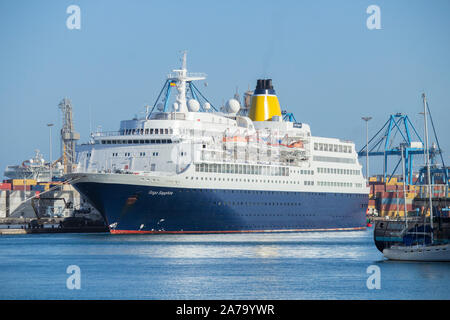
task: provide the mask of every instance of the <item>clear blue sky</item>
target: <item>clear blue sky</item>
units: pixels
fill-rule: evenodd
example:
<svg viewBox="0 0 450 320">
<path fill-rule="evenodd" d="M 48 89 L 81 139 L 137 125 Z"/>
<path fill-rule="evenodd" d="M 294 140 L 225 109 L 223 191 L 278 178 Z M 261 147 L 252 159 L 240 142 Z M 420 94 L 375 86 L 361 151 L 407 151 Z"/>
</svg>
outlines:
<svg viewBox="0 0 450 320">
<path fill-rule="evenodd" d="M 241 93 L 249 87 L 253 89 L 258 78 L 267 77 L 272 79 L 283 108 L 295 113 L 297 121 L 310 123 L 313 135 L 336 137 L 355 141 L 358 147 L 365 145 L 365 126 L 360 116 L 368 115 L 374 118 L 369 124 L 372 133 L 383 125 L 391 113 L 401 112 L 409 114 L 417 129 L 422 132 L 422 118 L 417 114 L 422 110 L 421 92 L 427 93 L 447 163 L 449 163 L 450 137 L 448 128 L 450 96 L 450 1 L 373 0 L 287 1 L 196 1 L 55 1 L 0 1 L 0 176 L 7 164 L 16 164 L 32 156 L 34 149 L 40 149 L 48 160 L 49 148 L 47 122 L 55 123 L 53 144 L 54 158 L 60 153 L 57 133 L 61 124 L 61 116 L 56 106 L 65 95 L 73 101 L 75 125 L 85 142 L 89 133 L 91 109 L 93 126 L 101 125 L 104 130 L 118 130 L 119 120 L 131 118 L 142 110 L 145 104 L 153 104 L 169 70 L 179 66 L 179 50 L 188 50 L 188 67 L 191 72 L 207 72 L 209 86 L 202 90 L 216 106 L 233 96 L 237 86 Z M 381 9 L 381 30 L 368 30 L 366 26 L 366 7 L 376 3 Z M 81 30 L 66 29 L 66 7 L 76 3 L 81 9 Z M 373 169 L 381 168 L 381 159 L 372 159 Z"/>
</svg>

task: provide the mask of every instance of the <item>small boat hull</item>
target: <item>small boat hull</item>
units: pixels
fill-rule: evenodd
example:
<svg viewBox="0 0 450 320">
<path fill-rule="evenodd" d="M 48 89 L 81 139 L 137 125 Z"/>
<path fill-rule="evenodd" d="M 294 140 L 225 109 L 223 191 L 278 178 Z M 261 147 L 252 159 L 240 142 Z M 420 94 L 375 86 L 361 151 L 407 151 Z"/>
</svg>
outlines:
<svg viewBox="0 0 450 320">
<path fill-rule="evenodd" d="M 436 245 L 414 246 L 394 246 L 387 248 L 383 250 L 383 255 L 387 258 L 391 260 L 412 261 L 433 261 L 450 262 L 450 244 L 445 244 L 443 245 Z"/>
</svg>

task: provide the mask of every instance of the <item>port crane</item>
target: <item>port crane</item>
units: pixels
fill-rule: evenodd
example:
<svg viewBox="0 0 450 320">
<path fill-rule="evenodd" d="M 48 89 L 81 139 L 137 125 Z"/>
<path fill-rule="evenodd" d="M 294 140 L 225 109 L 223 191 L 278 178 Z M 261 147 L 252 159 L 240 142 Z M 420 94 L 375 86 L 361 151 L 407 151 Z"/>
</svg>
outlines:
<svg viewBox="0 0 450 320">
<path fill-rule="evenodd" d="M 397 113 L 389 116 L 389 118 L 382 127 L 358 152 L 358 156 L 383 156 L 383 169 L 384 181 L 390 181 L 395 174 L 401 163 L 401 156 L 403 148 L 405 180 L 405 184 L 413 184 L 412 173 L 413 175 L 413 160 L 416 155 L 422 155 L 425 153 L 424 142 L 411 122 L 408 116 L 401 113 Z M 431 120 L 434 136 L 437 144 L 433 144 L 429 149 L 430 160 L 433 166 L 431 169 L 432 183 L 435 177 L 441 176 L 445 184 L 449 185 L 448 173 L 448 169 L 445 165 L 435 128 L 428 104 L 425 100 L 427 112 Z M 389 176 L 387 171 L 388 159 L 393 156 L 400 158 Z M 426 178 L 426 168 L 421 168 L 416 183 L 423 184 Z M 439 154 L 442 162 L 442 167 L 436 166 L 436 158 Z M 400 139 L 400 143 L 396 142 Z M 369 144 L 370 148 L 366 148 Z"/>
<path fill-rule="evenodd" d="M 76 143 L 80 138 L 80 134 L 75 131 L 73 123 L 72 106 L 70 99 L 64 98 L 58 105 L 62 113 L 62 127 L 61 131 L 62 149 L 62 154 L 64 169 L 65 174 L 74 172 L 73 171 L 76 160 L 76 150 L 75 152 Z"/>
</svg>

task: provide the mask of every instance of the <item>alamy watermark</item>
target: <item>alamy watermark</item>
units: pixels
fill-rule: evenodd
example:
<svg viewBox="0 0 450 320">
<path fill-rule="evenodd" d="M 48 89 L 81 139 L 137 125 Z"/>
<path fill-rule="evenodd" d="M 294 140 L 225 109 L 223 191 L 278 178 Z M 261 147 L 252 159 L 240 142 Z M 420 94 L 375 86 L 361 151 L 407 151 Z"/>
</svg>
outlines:
<svg viewBox="0 0 450 320">
<path fill-rule="evenodd" d="M 67 289 L 72 290 L 76 289 L 77 290 L 81 289 L 81 270 L 79 266 L 75 265 L 69 265 L 66 270 L 66 273 L 71 275 L 67 278 L 66 283 L 66 285 Z"/>
<path fill-rule="evenodd" d="M 379 266 L 375 265 L 371 265 L 366 269 L 366 273 L 370 275 L 366 281 L 366 285 L 369 290 L 377 289 L 381 289 L 381 271 Z"/>
<path fill-rule="evenodd" d="M 366 23 L 366 25 L 369 30 L 372 30 L 377 29 L 377 30 L 381 29 L 381 11 L 379 6 L 375 5 L 371 5 L 366 9 L 366 13 L 371 15 L 367 18 Z"/>
<path fill-rule="evenodd" d="M 77 30 L 81 29 L 81 10 L 79 6 L 75 5 L 71 5 L 67 7 L 66 12 L 66 13 L 71 15 L 66 19 L 66 25 L 69 30 L 77 29 Z"/>
</svg>

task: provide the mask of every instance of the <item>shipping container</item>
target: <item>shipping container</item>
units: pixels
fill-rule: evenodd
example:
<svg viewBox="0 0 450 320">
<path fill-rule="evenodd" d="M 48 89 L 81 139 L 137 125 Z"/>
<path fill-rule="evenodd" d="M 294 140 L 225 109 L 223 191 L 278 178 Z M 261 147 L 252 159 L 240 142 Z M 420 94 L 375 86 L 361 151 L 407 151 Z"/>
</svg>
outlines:
<svg viewBox="0 0 450 320">
<path fill-rule="evenodd" d="M 395 185 L 386 185 L 386 191 L 396 191 L 397 189 Z"/>
<path fill-rule="evenodd" d="M 397 178 L 395 177 L 390 178 L 392 179 L 387 178 L 387 183 L 385 184 L 389 185 L 393 185 L 397 183 Z"/>
<path fill-rule="evenodd" d="M 398 203 L 398 204 L 402 204 L 405 203 L 405 202 L 404 198 L 382 198 L 381 200 L 381 204 L 386 204 L 386 205 L 390 204 L 394 204 L 394 205 Z M 411 204 L 413 203 L 413 199 L 408 199 L 407 197 L 406 201 L 407 204 Z"/>
<path fill-rule="evenodd" d="M 35 191 L 39 191 L 41 192 L 45 191 L 45 185 L 35 185 L 31 187 L 31 190 Z"/>
<path fill-rule="evenodd" d="M 25 185 L 29 186 L 38 184 L 37 183 L 36 180 L 32 179 L 13 179 L 11 180 L 10 180 L 12 185 L 15 186 L 21 186 Z"/>
<path fill-rule="evenodd" d="M 0 190 L 11 190 L 11 184 L 9 183 L 0 183 Z"/>
<path fill-rule="evenodd" d="M 397 212 L 396 210 L 386 211 L 380 211 L 379 209 L 379 215 L 383 217 L 389 216 L 389 217 L 393 218 L 397 216 L 400 217 L 404 217 L 404 211 L 399 211 Z M 407 216 L 415 216 L 418 214 L 413 210 L 411 211 L 407 211 Z"/>
<path fill-rule="evenodd" d="M 29 191 L 31 190 L 31 186 L 29 185 L 13 185 L 12 190 L 19 191 Z"/>
<path fill-rule="evenodd" d="M 381 205 L 381 211 L 404 211 L 404 206 L 403 204 L 399 204 L 397 209 L 397 205 L 395 204 L 385 204 Z M 412 211 L 413 209 L 413 205 L 411 204 L 407 204 L 406 206 L 406 210 L 408 211 Z"/>
</svg>

